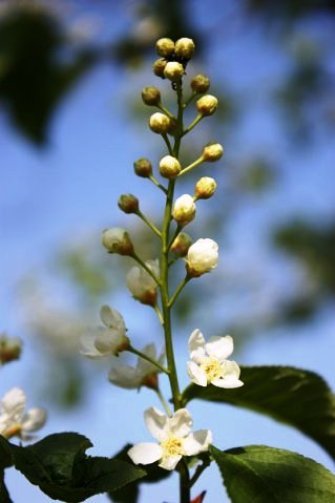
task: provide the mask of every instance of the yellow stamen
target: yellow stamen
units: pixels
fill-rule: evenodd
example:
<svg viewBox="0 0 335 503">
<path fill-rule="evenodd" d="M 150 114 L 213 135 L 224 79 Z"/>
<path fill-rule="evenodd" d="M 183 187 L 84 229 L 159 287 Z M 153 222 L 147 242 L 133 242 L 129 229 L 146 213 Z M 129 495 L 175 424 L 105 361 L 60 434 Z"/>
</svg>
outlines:
<svg viewBox="0 0 335 503">
<path fill-rule="evenodd" d="M 201 369 L 205 372 L 207 379 L 208 382 L 212 382 L 213 380 L 221 377 L 222 375 L 222 368 L 221 364 L 218 359 L 217 359 L 213 357 L 209 357 L 204 359 L 200 366 Z"/>
</svg>

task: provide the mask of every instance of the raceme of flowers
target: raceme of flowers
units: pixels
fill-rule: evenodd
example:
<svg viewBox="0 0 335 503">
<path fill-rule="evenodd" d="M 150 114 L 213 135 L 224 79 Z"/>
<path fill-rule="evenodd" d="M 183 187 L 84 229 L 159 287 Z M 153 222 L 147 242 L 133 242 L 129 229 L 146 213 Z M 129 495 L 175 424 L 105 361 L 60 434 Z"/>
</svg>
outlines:
<svg viewBox="0 0 335 503">
<path fill-rule="evenodd" d="M 0 402 L 0 434 L 9 439 L 15 436 L 17 436 L 24 440 L 31 438 L 31 433 L 37 431 L 44 426 L 46 419 L 46 410 L 39 408 L 32 408 L 25 412 L 26 404 L 26 395 L 22 389 L 16 387 L 13 388 L 4 395 Z"/>
<path fill-rule="evenodd" d="M 132 447 L 128 452 L 129 456 L 135 464 L 141 464 L 146 465 L 154 462 L 159 461 L 159 466 L 167 470 L 173 470 L 183 456 L 193 456 L 208 450 L 209 445 L 212 443 L 212 434 L 210 430 L 199 430 L 193 433 L 191 432 L 192 424 L 192 418 L 189 412 L 185 408 L 181 408 L 169 417 L 154 407 L 146 410 L 144 414 L 146 426 L 152 436 L 156 439 L 158 443 L 139 443 Z"/>
</svg>

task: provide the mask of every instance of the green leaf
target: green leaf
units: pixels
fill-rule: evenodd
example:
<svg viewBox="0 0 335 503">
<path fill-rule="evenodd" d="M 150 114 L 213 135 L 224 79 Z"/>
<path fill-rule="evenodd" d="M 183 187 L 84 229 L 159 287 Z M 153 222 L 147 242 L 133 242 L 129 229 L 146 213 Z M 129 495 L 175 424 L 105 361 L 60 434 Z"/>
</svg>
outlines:
<svg viewBox="0 0 335 503">
<path fill-rule="evenodd" d="M 13 503 L 13 501 L 11 499 L 8 491 L 4 481 L 4 472 L 2 473 L 0 473 L 0 499 L 1 503 Z"/>
<path fill-rule="evenodd" d="M 191 384 L 185 391 L 183 395 L 186 403 L 195 398 L 209 401 L 226 403 L 250 409 L 267 415 L 277 420 L 297 428 L 302 432 L 316 441 L 335 459 L 335 397 L 323 379 L 315 373 L 290 367 L 264 366 L 262 367 L 241 367 L 241 378 L 244 383 L 243 387 L 236 389 L 222 389 L 211 385 L 205 388 Z"/>
<path fill-rule="evenodd" d="M 0 436 L 0 471 L 4 469 L 5 468 L 12 466 L 13 462 L 12 456 L 11 447 L 10 443 L 1 435 Z"/>
<path fill-rule="evenodd" d="M 145 466 L 146 475 L 144 477 L 129 484 L 125 487 L 120 490 L 114 491 L 109 493 L 110 500 L 116 503 L 137 503 L 139 497 L 140 491 L 140 483 L 155 483 L 164 479 L 171 475 L 171 472 L 168 471 L 161 468 L 155 463 Z M 114 459 L 124 460 L 125 461 L 129 459 L 127 453 L 132 445 L 128 443 L 123 449 L 116 454 Z"/>
<path fill-rule="evenodd" d="M 62 433 L 49 436 L 33 445 L 26 447 L 11 446 L 13 452 L 15 465 L 31 483 L 38 485 L 41 490 L 51 498 L 71 502 L 80 502 L 96 494 L 117 490 L 124 486 L 145 475 L 143 470 L 121 460 L 101 457 L 88 457 L 85 453 L 86 449 L 92 446 L 91 442 L 84 436 L 74 433 Z"/>
<path fill-rule="evenodd" d="M 335 499 L 335 476 L 323 466 L 310 459 L 290 451 L 263 446 L 245 446 L 247 447 L 233 449 L 226 451 L 221 451 L 214 447 L 210 447 L 210 452 L 218 465 L 230 498 L 235 503 L 333 503 Z"/>
</svg>

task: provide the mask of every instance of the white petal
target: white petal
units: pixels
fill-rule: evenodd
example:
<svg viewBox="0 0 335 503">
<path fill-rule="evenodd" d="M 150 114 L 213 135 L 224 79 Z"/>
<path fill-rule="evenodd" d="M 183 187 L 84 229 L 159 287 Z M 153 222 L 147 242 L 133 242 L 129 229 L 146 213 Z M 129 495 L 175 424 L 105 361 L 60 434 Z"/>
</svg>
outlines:
<svg viewBox="0 0 335 503">
<path fill-rule="evenodd" d="M 47 415 L 45 410 L 40 408 L 31 408 L 24 416 L 22 422 L 22 430 L 29 432 L 38 430 L 39 429 L 44 425 L 46 421 Z"/>
<path fill-rule="evenodd" d="M 176 411 L 172 417 L 168 419 L 169 429 L 172 434 L 178 437 L 184 437 L 190 433 L 192 425 L 192 418 L 190 414 L 186 408 L 184 408 Z"/>
<path fill-rule="evenodd" d="M 111 354 L 116 354 L 117 348 L 121 346 L 122 341 L 122 337 L 120 337 L 120 333 L 118 331 L 110 329 L 106 329 L 97 336 L 95 340 L 95 346 L 99 352 L 106 355 Z"/>
<path fill-rule="evenodd" d="M 128 455 L 135 464 L 144 464 L 142 465 L 150 464 L 161 459 L 162 455 L 162 449 L 159 444 L 151 443 L 140 443 L 135 445 L 128 451 Z"/>
<path fill-rule="evenodd" d="M 152 436 L 160 442 L 166 440 L 168 435 L 168 417 L 163 413 L 156 408 L 152 407 L 148 409 L 144 412 L 145 422 L 148 429 Z"/>
<path fill-rule="evenodd" d="M 226 389 L 232 389 L 240 387 L 244 385 L 244 383 L 238 379 L 231 377 L 223 377 L 225 378 L 221 378 L 213 380 L 211 384 L 215 385 L 214 386 Z"/>
<path fill-rule="evenodd" d="M 100 311 L 100 316 L 101 320 L 106 327 L 125 332 L 126 329 L 123 317 L 122 316 L 117 310 L 113 309 L 106 305 L 103 305 Z"/>
<path fill-rule="evenodd" d="M 91 358 L 100 358 L 106 356 L 99 351 L 98 351 L 95 345 L 95 337 L 91 335 L 85 335 L 80 338 L 80 346 L 81 344 L 80 353 L 81 355 Z"/>
<path fill-rule="evenodd" d="M 188 374 L 193 383 L 194 383 L 200 386 L 206 387 L 208 383 L 206 374 L 195 362 L 191 361 L 190 360 L 187 364 L 187 366 Z"/>
<path fill-rule="evenodd" d="M 230 389 L 239 387 L 243 386 L 243 382 L 239 380 L 240 373 L 240 369 L 237 363 L 234 361 L 225 360 L 221 365 L 222 373 L 222 377 L 218 379 L 212 380 L 212 384 L 218 387 Z"/>
<path fill-rule="evenodd" d="M 201 452 L 207 451 L 210 443 L 212 443 L 212 432 L 209 430 L 199 430 L 189 435 L 189 436 L 183 440 L 183 445 L 184 451 L 187 456 L 195 455 Z"/>
<path fill-rule="evenodd" d="M 171 471 L 174 469 L 182 457 L 181 455 L 176 455 L 172 456 L 164 457 L 159 465 L 162 468 Z"/>
<path fill-rule="evenodd" d="M 1 401 L 1 407 L 2 413 L 6 414 L 12 418 L 16 421 L 20 422 L 25 408 L 26 402 L 26 396 L 23 390 L 19 388 L 13 388 L 6 393 L 3 397 Z"/>
<path fill-rule="evenodd" d="M 233 340 L 231 336 L 228 335 L 223 337 L 211 337 L 205 346 L 207 354 L 216 358 L 221 361 L 227 358 L 232 354 L 234 346 L 233 345 Z"/>
<path fill-rule="evenodd" d="M 199 358 L 205 356 L 205 340 L 203 335 L 199 329 L 195 329 L 192 333 L 190 337 L 188 342 L 188 346 L 191 358 L 193 360 L 197 362 Z"/>
<path fill-rule="evenodd" d="M 108 377 L 111 382 L 116 385 L 122 388 L 129 389 L 136 389 L 140 387 L 142 379 L 142 377 L 138 375 L 137 369 L 128 365 L 123 365 L 118 362 L 114 362 L 110 370 Z"/>
<path fill-rule="evenodd" d="M 140 357 L 138 359 L 137 367 L 138 373 L 142 375 L 143 377 L 151 373 L 156 372 L 157 372 L 157 367 L 149 362 Z M 152 359 L 156 360 L 156 349 L 154 344 L 150 344 L 146 346 L 142 349 L 143 353 L 148 356 Z"/>
</svg>

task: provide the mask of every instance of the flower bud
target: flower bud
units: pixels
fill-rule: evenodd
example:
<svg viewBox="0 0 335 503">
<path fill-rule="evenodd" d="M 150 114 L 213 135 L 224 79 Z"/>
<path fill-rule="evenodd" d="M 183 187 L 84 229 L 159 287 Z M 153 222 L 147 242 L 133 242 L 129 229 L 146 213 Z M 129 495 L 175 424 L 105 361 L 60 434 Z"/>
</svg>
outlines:
<svg viewBox="0 0 335 503">
<path fill-rule="evenodd" d="M 209 95 L 205 95 L 203 96 L 197 100 L 196 105 L 198 110 L 201 115 L 206 116 L 212 115 L 216 110 L 218 105 L 218 100 L 215 96 Z"/>
<path fill-rule="evenodd" d="M 152 165 L 150 161 L 145 158 L 141 158 L 134 162 L 134 170 L 137 176 L 144 177 L 142 178 L 147 178 L 151 176 L 152 172 Z"/>
<path fill-rule="evenodd" d="M 196 212 L 196 206 L 192 196 L 188 194 L 185 194 L 176 199 L 172 211 L 172 215 L 175 220 L 179 224 L 184 226 L 193 220 L 195 216 Z"/>
<path fill-rule="evenodd" d="M 187 234 L 183 232 L 180 232 L 174 240 L 170 248 L 171 251 L 177 255 L 181 257 L 187 256 L 186 255 L 188 251 L 188 250 L 192 243 L 192 241 L 191 237 Z"/>
<path fill-rule="evenodd" d="M 221 144 L 212 144 L 205 147 L 204 148 L 202 154 L 203 160 L 209 162 L 214 162 L 218 160 L 222 157 L 223 153 L 223 148 Z"/>
<path fill-rule="evenodd" d="M 207 92 L 210 86 L 210 82 L 209 78 L 205 75 L 201 74 L 197 74 L 191 81 L 191 84 L 190 84 L 193 91 L 199 94 L 203 94 L 203 93 Z"/>
<path fill-rule="evenodd" d="M 167 63 L 166 59 L 162 58 L 160 58 L 156 60 L 153 65 L 153 71 L 156 76 L 163 78 L 165 78 L 164 74 L 164 70 Z"/>
<path fill-rule="evenodd" d="M 215 179 L 214 179 L 210 177 L 201 177 L 197 182 L 195 186 L 195 197 L 198 199 L 207 199 L 211 197 L 214 193 L 217 187 L 217 183 L 216 183 Z"/>
<path fill-rule="evenodd" d="M 178 62 L 172 61 L 174 62 L 168 62 L 165 67 L 164 70 L 164 76 L 170 80 L 174 82 L 175 81 L 179 81 L 184 74 L 184 68 L 182 64 Z"/>
<path fill-rule="evenodd" d="M 157 284 L 149 273 L 143 268 L 138 266 L 134 266 L 129 271 L 126 278 L 127 286 L 130 291 L 135 299 L 146 305 L 155 306 L 157 299 Z M 159 265 L 158 260 L 149 260 L 145 262 L 147 267 L 158 277 L 159 275 Z"/>
<path fill-rule="evenodd" d="M 172 39 L 168 38 L 160 38 L 156 43 L 156 50 L 158 54 L 159 55 L 165 58 L 171 56 L 174 52 L 175 48 L 175 44 Z"/>
<path fill-rule="evenodd" d="M 193 54 L 195 49 L 195 45 L 192 39 L 184 37 L 185 38 L 178 39 L 175 44 L 174 50 L 175 54 L 178 58 L 189 59 L 191 58 Z"/>
<path fill-rule="evenodd" d="M 158 134 L 166 134 L 169 130 L 171 126 L 171 122 L 168 116 L 160 112 L 155 112 L 157 113 L 152 114 L 149 120 L 149 126 L 152 131 Z"/>
<path fill-rule="evenodd" d="M 173 157 L 174 156 L 167 155 L 160 160 L 159 167 L 160 174 L 164 177 L 170 179 L 174 178 L 179 174 L 181 170 L 181 166 L 177 158 Z"/>
<path fill-rule="evenodd" d="M 0 364 L 4 364 L 19 359 L 21 353 L 22 347 L 22 341 L 18 338 L 12 338 L 8 337 L 5 333 L 0 333 Z"/>
<path fill-rule="evenodd" d="M 129 214 L 136 213 L 138 212 L 139 208 L 139 202 L 137 197 L 131 194 L 124 194 L 120 196 L 118 203 L 119 208 L 125 213 Z"/>
<path fill-rule="evenodd" d="M 125 229 L 115 227 L 103 231 L 102 239 L 102 243 L 109 253 L 115 253 L 121 255 L 125 255 L 132 256 L 134 252 L 133 245 L 128 233 Z"/>
<path fill-rule="evenodd" d="M 192 277 L 196 277 L 200 276 L 205 273 L 209 272 L 217 266 L 218 260 L 218 252 L 219 248 L 217 243 L 211 239 L 208 238 L 204 239 L 199 239 L 194 243 L 190 247 L 187 254 L 186 264 L 188 275 Z"/>
<path fill-rule="evenodd" d="M 143 89 L 141 95 L 144 103 L 149 106 L 156 106 L 160 104 L 161 99 L 161 95 L 159 89 L 153 86 L 149 86 L 144 88 Z"/>
</svg>

